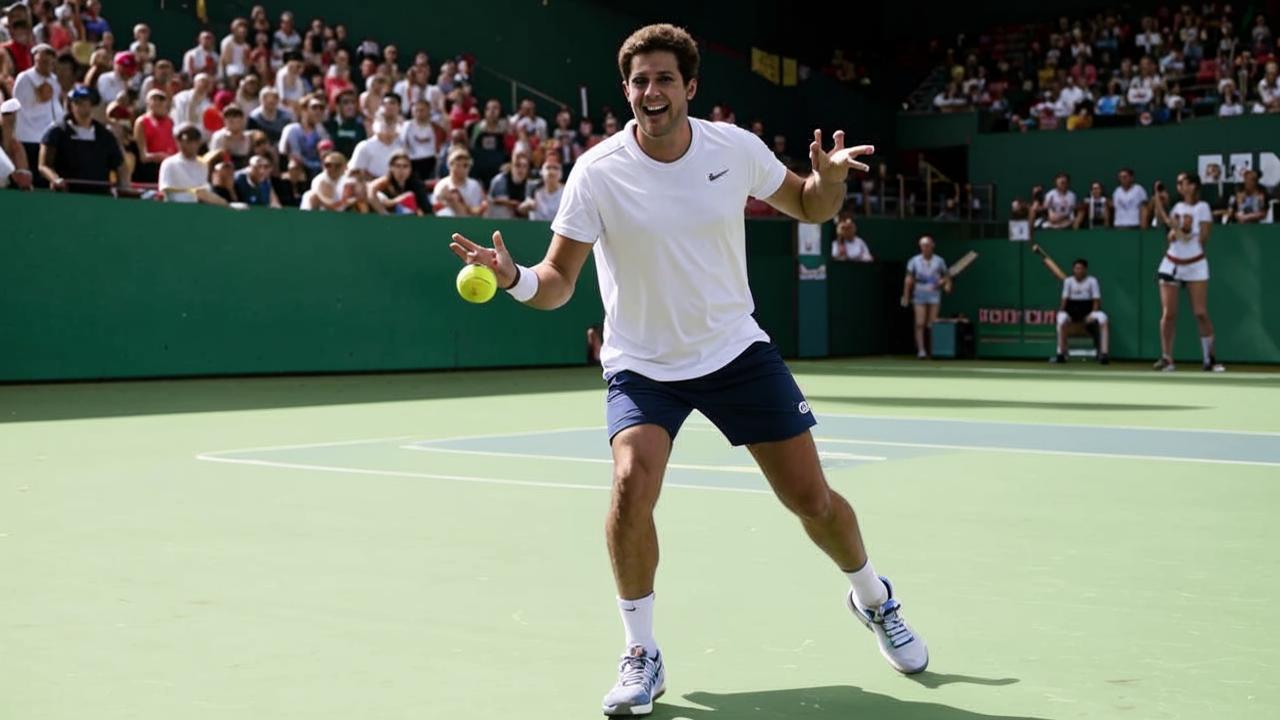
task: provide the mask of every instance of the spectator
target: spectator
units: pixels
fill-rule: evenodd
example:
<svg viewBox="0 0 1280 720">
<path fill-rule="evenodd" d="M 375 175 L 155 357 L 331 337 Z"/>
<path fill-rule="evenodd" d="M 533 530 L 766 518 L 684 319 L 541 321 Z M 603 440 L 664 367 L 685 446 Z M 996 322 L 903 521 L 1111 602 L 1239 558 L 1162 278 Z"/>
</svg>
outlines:
<svg viewBox="0 0 1280 720">
<path fill-rule="evenodd" d="M 0 103 L 0 162 L 6 169 L 0 173 L 0 188 L 12 185 L 21 190 L 30 190 L 33 186 L 33 174 L 27 162 L 25 149 L 15 136 L 18 113 L 22 104 L 13 97 Z"/>
<path fill-rule="evenodd" d="M 198 35 L 197 46 L 187 51 L 183 58 L 183 72 L 189 77 L 194 78 L 201 74 L 216 76 L 219 69 L 220 55 L 216 47 L 215 37 L 212 32 L 204 31 Z"/>
<path fill-rule="evenodd" d="M 1238 116 L 1244 114 L 1244 108 L 1237 93 L 1234 82 L 1230 80 L 1226 80 L 1222 85 L 1222 99 L 1218 111 L 1219 117 L 1223 117 Z"/>
<path fill-rule="evenodd" d="M 236 18 L 231 25 L 231 32 L 222 40 L 220 54 L 220 78 L 233 78 L 242 77 L 247 74 L 250 66 L 249 24 L 245 18 Z"/>
<path fill-rule="evenodd" d="M 484 117 L 472 126 L 470 144 L 471 154 L 475 162 L 473 175 L 486 184 L 492 180 L 506 160 L 507 152 L 506 139 L 512 128 L 507 118 L 502 117 L 501 103 L 496 99 L 489 99 L 485 104 Z"/>
<path fill-rule="evenodd" d="M 592 120 L 588 117 L 584 117 L 580 120 L 577 133 L 574 142 L 574 157 L 575 161 L 586 151 L 602 140 L 601 136 L 595 134 Z"/>
<path fill-rule="evenodd" d="M 37 9 L 36 15 L 41 21 L 33 27 L 34 43 L 45 43 L 51 45 L 60 53 L 69 48 L 74 40 L 81 35 L 78 29 L 73 28 L 73 24 L 65 21 L 54 12 L 52 0 L 42 0 L 34 5 Z"/>
<path fill-rule="evenodd" d="M 394 91 L 401 99 L 403 107 L 412 108 L 420 100 L 427 101 L 430 112 L 430 119 L 437 123 L 442 121 L 444 116 L 444 98 L 438 87 L 430 84 L 429 66 L 416 64 L 407 70 L 404 78 L 395 84 Z"/>
<path fill-rule="evenodd" d="M 1054 229 L 1060 229 L 1074 226 L 1078 227 L 1078 206 L 1077 197 L 1074 192 L 1069 189 L 1070 177 L 1065 173 L 1060 173 L 1055 178 L 1055 187 L 1044 194 L 1044 204 L 1047 214 L 1044 227 Z"/>
<path fill-rule="evenodd" d="M 169 102 L 163 91 L 154 88 L 147 96 L 147 112 L 135 120 L 133 131 L 134 142 L 138 150 L 138 164 L 133 173 L 135 181 L 154 184 L 158 179 L 160 163 L 165 159 L 180 152 L 175 137 L 173 120 L 169 115 Z"/>
<path fill-rule="evenodd" d="M 1156 25 L 1154 18 L 1148 16 L 1141 19 L 1142 32 L 1137 35 L 1134 41 L 1137 48 L 1147 55 L 1156 56 L 1159 52 L 1163 42 L 1163 38 Z"/>
<path fill-rule="evenodd" d="M 548 137 L 548 126 L 545 120 L 536 114 L 536 106 L 533 100 L 525 97 L 521 102 L 517 113 L 508 119 L 513 130 L 522 129 L 532 138 L 536 136 L 540 142 Z"/>
<path fill-rule="evenodd" d="M 336 100 L 337 112 L 325 123 L 325 127 L 334 144 L 334 149 L 346 156 L 351 155 L 358 144 L 368 137 L 363 117 L 360 113 L 357 104 L 357 95 L 353 88 L 339 94 Z"/>
<path fill-rule="evenodd" d="M 1161 58 L 1160 65 L 1160 71 L 1167 79 L 1180 78 L 1186 74 L 1186 62 L 1183 50 L 1180 46 L 1175 45 L 1170 48 L 1168 53 Z"/>
<path fill-rule="evenodd" d="M 1088 228 L 1104 228 L 1110 226 L 1110 209 L 1108 199 L 1105 194 L 1102 183 L 1098 181 L 1092 181 L 1090 188 L 1090 193 L 1084 202 L 1084 213 L 1077 217 L 1075 228 L 1079 228 L 1082 220 L 1087 223 Z"/>
<path fill-rule="evenodd" d="M 552 133 L 552 138 L 555 142 L 557 154 L 564 169 L 565 177 L 571 172 L 572 164 L 576 158 L 574 153 L 573 146 L 577 133 L 571 127 L 572 119 L 571 111 L 566 107 L 561 107 L 557 112 L 555 120 L 556 126 Z"/>
<path fill-rule="evenodd" d="M 1252 46 L 1257 54 L 1261 54 L 1265 52 L 1271 44 L 1272 38 L 1272 33 L 1267 23 L 1266 17 L 1261 14 L 1255 15 L 1255 24 L 1251 31 Z"/>
<path fill-rule="evenodd" d="M 1182 96 L 1181 85 L 1178 81 L 1171 84 L 1168 94 L 1164 98 L 1164 103 L 1168 119 L 1174 122 L 1181 122 L 1186 103 L 1185 98 Z"/>
<path fill-rule="evenodd" d="M 471 153 L 463 147 L 456 147 L 450 150 L 447 163 L 449 174 L 437 182 L 433 192 L 432 203 L 436 215 L 447 217 L 483 216 L 487 212 L 489 204 L 483 188 L 478 181 L 468 176 L 472 165 Z"/>
<path fill-rule="evenodd" d="M 110 181 L 110 173 L 115 172 L 118 187 L 126 187 L 128 175 L 124 157 L 117 139 L 105 125 L 93 118 L 93 96 L 89 88 L 77 87 L 69 95 L 70 113 L 59 122 L 49 127 L 43 136 L 39 156 L 39 170 L 51 189 L 96 194 L 106 194 Z"/>
<path fill-rule="evenodd" d="M 486 217 L 495 218 L 528 218 L 528 209 L 522 204 L 532 196 L 529 192 L 529 177 L 531 166 L 529 157 L 524 154 L 517 154 L 512 158 L 507 170 L 495 176 L 490 184 L 489 195 L 491 203 Z"/>
<path fill-rule="evenodd" d="M 0 44 L 0 49 L 7 54 L 13 66 L 13 72 L 19 74 L 33 67 L 33 49 L 34 40 L 29 21 L 24 19 L 10 23 L 9 27 L 12 38 L 8 41 Z"/>
<path fill-rule="evenodd" d="M 384 96 L 388 93 L 389 84 L 387 78 L 381 75 L 370 75 L 366 81 L 366 91 L 361 94 L 359 101 L 360 109 L 367 123 L 371 125 L 377 113 L 381 109 Z"/>
<path fill-rule="evenodd" d="M 123 51 L 116 54 L 113 60 L 113 70 L 98 77 L 96 86 L 101 104 L 105 104 L 114 100 L 127 90 L 139 91 L 142 79 L 138 74 L 138 62 L 136 57 L 132 52 Z"/>
<path fill-rule="evenodd" d="M 302 199 L 309 188 L 306 169 L 300 163 L 289 161 L 286 173 L 277 178 L 273 178 L 273 187 L 281 201 L 282 206 L 297 208 L 301 206 Z M 273 161 L 273 168 L 277 166 Z"/>
<path fill-rule="evenodd" d="M 524 201 L 523 206 L 529 213 L 529 219 L 549 222 L 554 220 L 559 208 L 563 194 L 562 175 L 562 166 L 555 158 L 549 157 L 542 167 L 542 183 L 533 189 L 532 196 Z"/>
<path fill-rule="evenodd" d="M 271 176 L 274 165 L 272 158 L 262 155 L 254 155 L 250 161 L 248 166 L 235 174 L 234 185 L 236 201 L 252 207 L 260 207 L 281 208 L 282 204 L 272 185 Z"/>
<path fill-rule="evenodd" d="M 306 104 L 298 121 L 287 125 L 284 129 L 279 142 L 279 151 L 281 155 L 297 161 L 304 166 L 311 175 L 319 174 L 323 165 L 318 145 L 323 140 L 329 140 L 328 133 L 321 124 L 325 108 L 324 102 L 318 98 L 313 98 Z"/>
<path fill-rule="evenodd" d="M 380 214 L 413 215 L 420 216 L 425 215 L 423 208 L 429 206 L 430 201 L 421 182 L 413 173 L 410 157 L 404 150 L 396 150 L 389 160 L 387 173 L 370 183 L 368 190 L 370 205 Z"/>
<path fill-rule="evenodd" d="M 349 53 L 345 50 L 340 49 L 336 52 L 334 62 L 325 73 L 324 85 L 326 98 L 331 107 L 336 107 L 339 100 L 346 93 L 352 93 L 353 103 L 357 96 L 355 86 L 352 79 Z"/>
<path fill-rule="evenodd" d="M 449 113 L 449 120 L 451 128 L 466 129 L 482 118 L 476 106 L 475 100 L 471 93 L 471 85 L 463 83 L 459 85 L 452 96 L 454 101 Z M 521 130 L 526 130 L 522 126 Z"/>
<path fill-rule="evenodd" d="M 1236 194 L 1235 205 L 1234 221 L 1238 223 L 1260 223 L 1266 218 L 1268 211 L 1268 202 L 1265 192 L 1259 187 L 1257 170 L 1249 169 L 1244 172 L 1244 181 L 1242 186 Z"/>
<path fill-rule="evenodd" d="M 347 159 L 339 152 L 329 152 L 323 159 L 323 172 L 316 175 L 311 184 L 311 189 L 302 195 L 300 206 L 302 210 L 318 210 L 344 212 L 355 206 L 360 200 L 356 195 L 355 179 L 346 174 Z"/>
<path fill-rule="evenodd" d="M 129 51 L 135 55 L 142 73 L 149 74 L 153 72 L 155 62 L 158 58 L 158 51 L 156 46 L 151 40 L 151 30 L 148 25 L 141 23 L 134 26 L 133 33 L 134 40 L 129 47 Z"/>
<path fill-rule="evenodd" d="M 1101 297 L 1098 280 L 1088 273 L 1088 261 L 1082 258 L 1073 263 L 1072 275 L 1064 278 L 1060 307 L 1056 317 L 1057 333 L 1057 353 L 1050 362 L 1066 363 L 1068 326 L 1074 323 L 1095 326 L 1098 333 L 1099 345 L 1098 360 L 1100 364 L 1108 364 L 1109 342 L 1108 316 L 1101 310 Z"/>
<path fill-rule="evenodd" d="M 214 80 L 212 76 L 201 72 L 195 76 L 192 88 L 178 93 L 174 96 L 171 112 L 175 125 L 180 126 L 187 124 L 194 125 L 206 137 L 208 132 L 204 122 L 205 114 L 213 105 L 211 98 L 211 94 L 214 89 Z"/>
<path fill-rule="evenodd" d="M 603 138 L 607 138 L 610 137 L 618 132 L 620 128 L 617 116 L 609 114 L 605 116 L 603 123 Z"/>
<path fill-rule="evenodd" d="M 256 32 L 254 36 L 254 42 L 249 54 L 250 72 L 261 78 L 272 78 L 275 74 L 275 67 L 273 63 L 269 32 Z"/>
<path fill-rule="evenodd" d="M 32 48 L 34 63 L 32 67 L 18 74 L 15 81 L 13 95 L 21 103 L 17 115 L 14 136 L 24 149 L 27 168 L 39 168 L 40 148 L 47 130 L 62 123 L 65 113 L 61 102 L 62 88 L 53 72 L 55 54 L 52 46 L 41 44 Z M 47 187 L 43 173 L 35 179 L 35 187 Z"/>
<path fill-rule="evenodd" d="M 296 30 L 293 13 L 285 11 L 280 18 L 280 26 L 273 35 L 272 52 L 273 64 L 278 67 L 284 64 L 286 55 L 297 52 L 300 48 L 302 43 L 302 38 Z"/>
<path fill-rule="evenodd" d="M 235 93 L 233 103 L 245 113 L 246 119 L 260 104 L 261 83 L 256 75 L 249 74 L 240 81 Z"/>
<path fill-rule="evenodd" d="M 188 123 L 179 126 L 176 135 L 180 153 L 170 156 L 161 162 L 159 173 L 159 187 L 164 196 L 166 202 L 185 203 L 199 203 L 223 206 L 228 205 L 227 201 L 212 191 L 208 183 L 209 169 L 198 155 L 203 136 L 200 129 L 192 124 Z"/>
<path fill-rule="evenodd" d="M 404 124 L 401 139 L 409 155 L 415 177 L 424 181 L 435 177 L 439 153 L 439 143 L 444 130 L 433 122 L 430 101 L 424 96 L 420 96 L 414 103 L 412 107 L 413 118 Z"/>
<path fill-rule="evenodd" d="M 835 235 L 832 242 L 832 259 L 838 261 L 848 261 L 868 263 L 874 260 L 865 241 L 857 233 L 857 227 L 851 211 L 845 210 L 840 212 L 837 219 Z"/>
<path fill-rule="evenodd" d="M 934 97 L 933 104 L 936 110 L 943 112 L 952 112 L 967 109 L 968 101 L 961 92 L 959 83 L 953 81 L 948 84 L 945 89 L 941 91 Z"/>
<path fill-rule="evenodd" d="M 154 64 L 154 69 L 151 75 L 143 80 L 140 90 L 140 96 L 146 98 L 152 90 L 160 90 L 167 98 L 171 99 L 183 89 L 183 84 L 176 76 L 175 69 L 173 63 L 166 59 L 159 59 Z"/>
<path fill-rule="evenodd" d="M 209 143 L 210 150 L 224 152 L 236 170 L 247 166 L 251 155 L 251 142 L 246 132 L 246 118 L 244 112 L 237 105 L 229 105 L 224 109 L 223 114 L 225 125 L 213 134 Z"/>
<path fill-rule="evenodd" d="M 406 150 L 401 137 L 399 116 L 392 112 L 383 111 L 373 123 L 373 136 L 357 144 L 350 163 L 350 170 L 358 174 L 361 179 L 367 182 L 387 175 L 391 157 L 398 151 Z"/>
<path fill-rule="evenodd" d="M 249 128 L 264 132 L 273 144 L 278 144 L 286 127 L 295 122 L 294 115 L 287 109 L 280 107 L 280 97 L 278 92 L 274 87 L 268 86 L 262 88 L 259 94 L 260 106 L 249 114 Z"/>
<path fill-rule="evenodd" d="M 1116 114 L 1124 106 L 1124 97 L 1121 93 L 1121 81 L 1118 79 L 1114 79 L 1108 82 L 1107 93 L 1098 99 L 1095 110 L 1095 114 L 1101 116 L 1111 116 Z"/>
<path fill-rule="evenodd" d="M 1156 70 L 1156 66 L 1150 56 L 1144 56 L 1141 60 L 1139 66 L 1139 73 L 1130 83 L 1127 99 L 1129 105 L 1138 111 L 1148 110 L 1154 98 L 1156 89 L 1163 86 L 1163 82 Z"/>
<path fill-rule="evenodd" d="M 101 16 L 102 3 L 98 0 L 88 0 L 84 4 L 84 9 L 81 14 L 81 19 L 85 32 L 84 39 L 94 43 L 104 40 L 111 32 L 110 26 L 106 19 Z"/>
<path fill-rule="evenodd" d="M 777 134 L 773 138 L 773 143 L 772 150 L 775 157 L 786 167 L 793 170 L 795 169 L 795 161 L 787 152 L 787 143 L 785 135 Z"/>
<path fill-rule="evenodd" d="M 1119 185 L 1112 193 L 1113 226 L 1117 228 L 1136 229 L 1149 226 L 1149 210 L 1147 193 L 1141 185 L 1136 184 L 1134 171 L 1129 168 L 1122 168 L 1118 174 Z"/>
<path fill-rule="evenodd" d="M 1267 112 L 1280 112 L 1280 64 L 1273 60 L 1266 64 L 1264 77 L 1257 83 L 1257 90 L 1259 100 Z"/>
<path fill-rule="evenodd" d="M 238 204 L 235 193 L 235 170 L 230 163 L 224 161 L 215 163 L 211 174 L 210 191 L 229 205 Z"/>
<path fill-rule="evenodd" d="M 285 55 L 285 63 L 281 72 L 277 74 L 275 87 L 283 104 L 298 114 L 302 115 L 302 101 L 311 91 L 303 77 L 304 64 L 301 55 L 296 52 L 291 52 Z"/>
</svg>

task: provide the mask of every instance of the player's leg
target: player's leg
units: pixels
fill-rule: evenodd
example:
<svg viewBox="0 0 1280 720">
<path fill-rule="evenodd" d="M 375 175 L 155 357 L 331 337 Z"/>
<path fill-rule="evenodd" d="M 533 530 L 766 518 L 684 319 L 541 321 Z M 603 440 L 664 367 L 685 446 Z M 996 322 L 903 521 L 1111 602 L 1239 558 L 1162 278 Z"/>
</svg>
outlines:
<svg viewBox="0 0 1280 720">
<path fill-rule="evenodd" d="M 877 574 L 868 558 L 855 513 L 845 498 L 831 488 L 825 478 L 811 431 L 806 430 L 801 434 L 784 440 L 749 444 L 749 449 L 778 497 L 799 519 L 807 534 L 836 564 L 847 576 L 852 586 L 845 603 L 859 620 L 875 633 L 883 656 L 896 669 L 906 674 L 924 671 L 928 661 L 927 645 L 906 624 L 888 581 Z"/>
<path fill-rule="evenodd" d="M 928 305 L 923 303 L 913 303 L 914 315 L 914 335 L 918 358 L 925 358 L 928 356 L 925 343 L 925 330 L 928 319 Z"/>
<path fill-rule="evenodd" d="M 654 586 L 658 557 L 658 541 L 653 516 L 674 437 L 692 408 L 663 384 L 624 370 L 611 378 L 606 403 L 614 470 L 610 504 L 605 523 L 606 539 L 618 595 L 617 602 L 625 633 L 624 654 L 619 664 L 617 682 L 604 698 L 601 709 L 608 716 L 644 715 L 652 711 L 653 703 L 665 688 L 665 670 L 654 632 Z"/>
<path fill-rule="evenodd" d="M 1186 283 L 1190 303 L 1197 322 L 1202 350 L 1203 370 L 1214 372 L 1224 369 L 1221 365 L 1217 363 L 1214 345 L 1214 327 L 1207 308 L 1208 286 L 1208 281 L 1192 281 Z"/>
<path fill-rule="evenodd" d="M 1174 368 L 1173 357 L 1173 346 L 1175 337 L 1178 306 L 1178 286 L 1176 281 L 1161 279 L 1158 285 L 1161 304 L 1160 332 L 1161 350 L 1161 358 L 1156 364 L 1156 369 L 1170 370 Z"/>
<path fill-rule="evenodd" d="M 1099 361 L 1103 364 L 1109 363 L 1109 319 L 1104 311 L 1099 310 L 1090 313 L 1089 318 L 1090 322 L 1096 323 L 1100 337 L 1099 338 Z"/>
<path fill-rule="evenodd" d="M 1067 341 L 1066 329 L 1071 320 L 1068 313 L 1060 310 L 1057 314 L 1056 319 L 1057 351 L 1056 355 L 1052 360 L 1058 363 L 1066 363 Z"/>
<path fill-rule="evenodd" d="M 932 357 L 932 330 L 939 316 L 940 306 L 940 302 L 934 302 L 926 305 L 926 330 L 928 334 L 928 342 L 927 346 L 929 356 Z"/>
</svg>

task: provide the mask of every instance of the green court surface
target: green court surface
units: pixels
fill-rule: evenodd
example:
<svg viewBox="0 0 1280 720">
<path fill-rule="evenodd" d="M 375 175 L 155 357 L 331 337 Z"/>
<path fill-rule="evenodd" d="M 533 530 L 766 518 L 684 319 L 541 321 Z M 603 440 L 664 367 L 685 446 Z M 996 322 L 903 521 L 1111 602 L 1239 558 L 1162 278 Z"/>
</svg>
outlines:
<svg viewBox="0 0 1280 720">
<path fill-rule="evenodd" d="M 563 719 L 597 717 L 622 641 L 602 533 L 609 475 L 601 380 L 594 369 L 0 386 L 0 718 L 32 719 Z M 841 603 L 847 584 L 766 489 L 745 451 L 732 448 L 697 414 L 679 436 L 658 516 L 662 544 L 656 619 L 668 669 L 668 691 L 652 717 L 674 719 L 1280 718 L 1280 565 L 1274 557 L 1280 542 L 1280 373 L 1258 371 L 1153 373 L 1137 366 L 941 363 L 871 359 L 792 363 L 821 424 L 814 430 L 830 479 L 857 507 L 876 567 L 893 578 L 908 618 L 931 645 L 931 669 L 911 679 L 893 673 Z"/>
</svg>

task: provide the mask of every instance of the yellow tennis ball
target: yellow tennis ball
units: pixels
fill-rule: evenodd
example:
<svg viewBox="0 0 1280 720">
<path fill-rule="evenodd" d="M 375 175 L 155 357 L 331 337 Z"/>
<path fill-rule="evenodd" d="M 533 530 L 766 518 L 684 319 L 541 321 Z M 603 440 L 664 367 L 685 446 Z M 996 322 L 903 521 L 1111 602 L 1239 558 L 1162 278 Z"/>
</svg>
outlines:
<svg viewBox="0 0 1280 720">
<path fill-rule="evenodd" d="M 479 265 L 466 265 L 458 274 L 456 280 L 457 289 L 461 297 L 465 300 L 472 303 L 485 303 L 493 298 L 497 289 L 497 280 L 495 274 L 487 267 Z"/>
</svg>

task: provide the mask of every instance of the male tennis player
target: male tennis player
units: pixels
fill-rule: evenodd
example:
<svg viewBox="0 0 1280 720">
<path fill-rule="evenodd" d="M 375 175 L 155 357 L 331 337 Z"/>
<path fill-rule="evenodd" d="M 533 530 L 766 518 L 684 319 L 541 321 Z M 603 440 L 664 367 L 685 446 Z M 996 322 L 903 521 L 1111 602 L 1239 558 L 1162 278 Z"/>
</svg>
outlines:
<svg viewBox="0 0 1280 720">
<path fill-rule="evenodd" d="M 455 233 L 451 248 L 465 262 L 489 266 L 513 298 L 538 309 L 554 309 L 568 301 L 589 252 L 594 252 L 606 317 L 601 359 L 608 385 L 607 415 L 614 470 L 606 533 L 626 639 L 616 685 L 604 696 L 603 711 L 610 716 L 648 714 L 666 685 L 663 661 L 653 630 L 654 588 L 659 548 L 653 515 L 674 438 L 692 409 L 701 411 L 735 445 L 746 445 L 782 503 L 797 515 L 810 537 L 847 575 L 852 587 L 845 601 L 856 617 L 876 634 L 883 656 L 902 673 L 922 672 L 928 661 L 926 645 L 904 622 L 890 583 L 877 575 L 867 557 L 852 507 L 826 484 L 810 428 L 817 422 L 778 351 L 752 317 L 753 303 L 747 282 L 743 204 L 750 195 L 804 222 L 821 223 L 833 217 L 843 202 L 848 171 L 868 169 L 857 158 L 875 151 L 871 146 L 844 147 L 843 132 L 835 132 L 833 151 L 824 152 L 818 130 L 810 147 L 811 171 L 805 179 L 787 170 L 758 137 L 733 125 L 688 118 L 688 104 L 697 91 L 699 52 L 685 30 L 664 24 L 641 28 L 623 43 L 618 58 L 625 94 L 636 119 L 580 157 L 567 183 L 545 259 L 533 268 L 515 265 L 497 231 L 489 250 Z"/>
<path fill-rule="evenodd" d="M 918 358 L 927 359 L 930 355 L 925 337 L 926 330 L 931 330 L 939 315 L 941 295 L 944 290 L 950 292 L 950 281 L 947 264 L 942 258 L 934 253 L 935 244 L 932 238 L 926 235 L 921 237 L 918 242 L 920 253 L 912 257 L 907 263 L 901 303 L 904 308 L 910 303 L 914 310 L 914 333 Z"/>
</svg>

